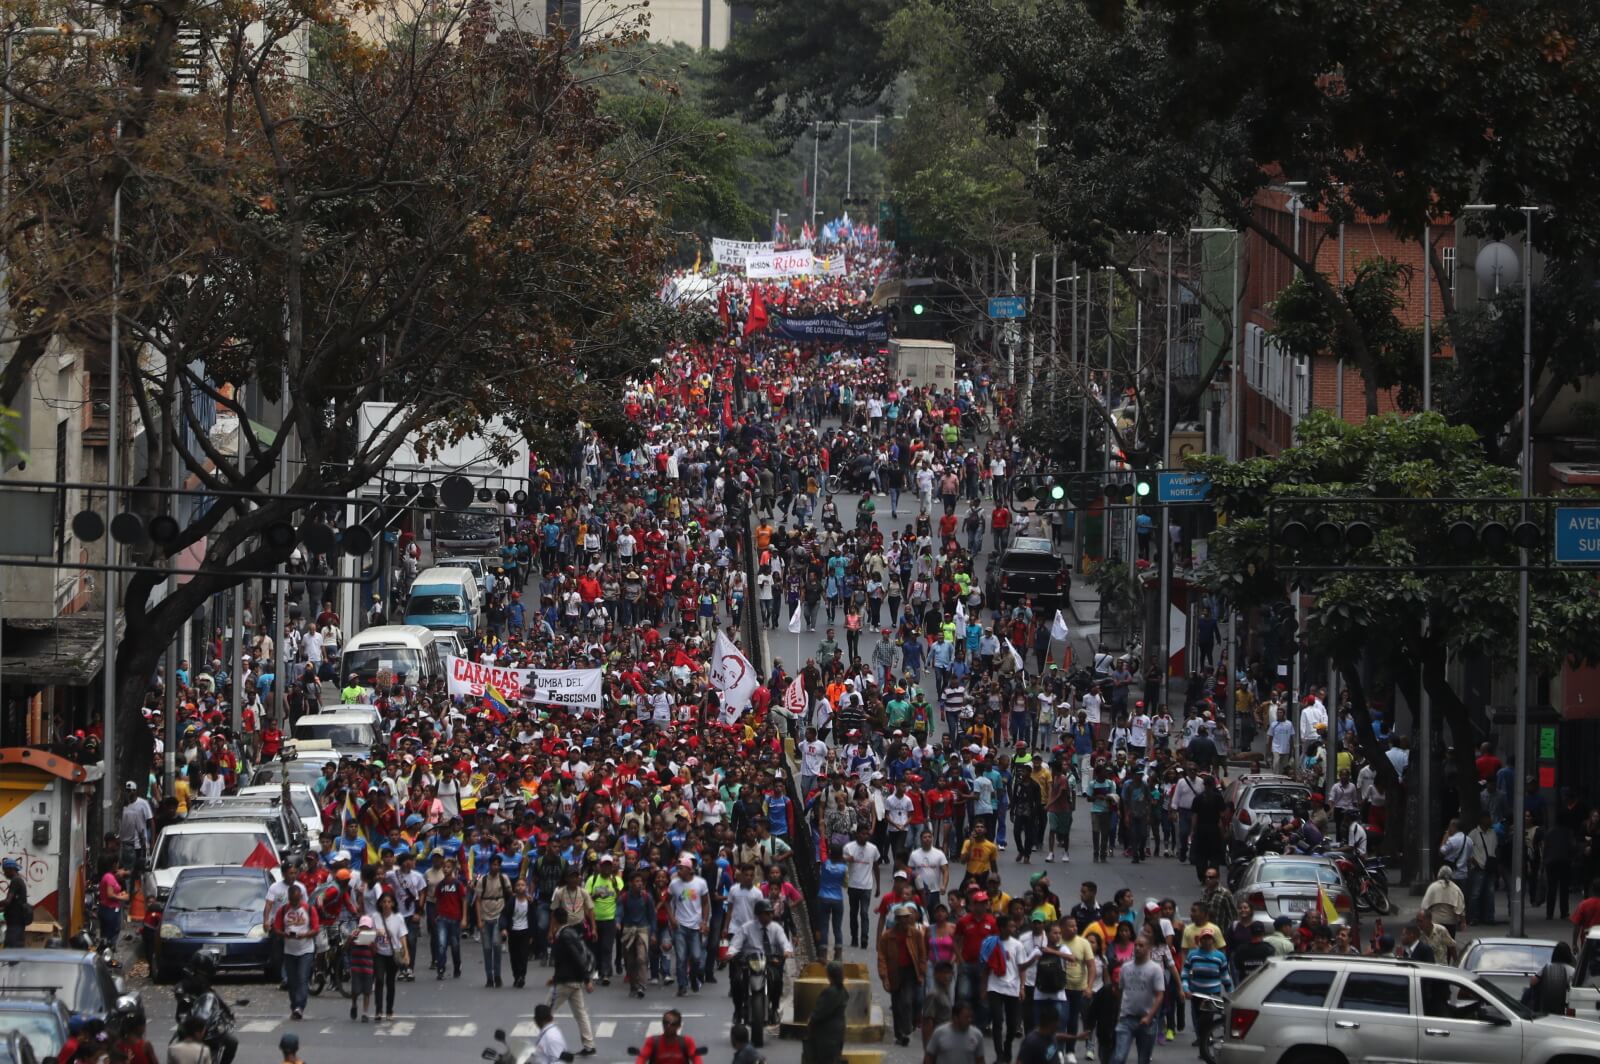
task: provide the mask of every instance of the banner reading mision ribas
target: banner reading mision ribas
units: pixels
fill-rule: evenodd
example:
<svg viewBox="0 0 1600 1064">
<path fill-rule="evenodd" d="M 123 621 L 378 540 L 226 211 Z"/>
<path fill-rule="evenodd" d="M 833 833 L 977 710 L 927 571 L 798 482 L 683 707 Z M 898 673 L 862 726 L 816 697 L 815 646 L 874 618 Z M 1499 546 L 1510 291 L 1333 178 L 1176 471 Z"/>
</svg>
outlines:
<svg viewBox="0 0 1600 1064">
<path fill-rule="evenodd" d="M 598 669 L 560 670 L 507 668 L 476 663 L 464 658 L 448 656 L 448 690 L 451 695 L 482 697 L 486 686 L 493 686 L 508 699 L 597 709 L 601 707 L 603 698 L 603 671 Z"/>
</svg>

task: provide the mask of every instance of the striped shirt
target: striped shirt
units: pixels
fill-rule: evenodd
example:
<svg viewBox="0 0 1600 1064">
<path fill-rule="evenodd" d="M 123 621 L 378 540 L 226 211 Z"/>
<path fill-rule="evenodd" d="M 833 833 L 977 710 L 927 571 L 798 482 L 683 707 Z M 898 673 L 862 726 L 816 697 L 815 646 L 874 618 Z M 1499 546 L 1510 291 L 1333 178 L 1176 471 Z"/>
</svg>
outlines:
<svg viewBox="0 0 1600 1064">
<path fill-rule="evenodd" d="M 1214 995 L 1233 991 L 1233 981 L 1227 957 L 1222 951 L 1214 949 L 1207 950 L 1202 947 L 1190 951 L 1185 958 L 1182 973 L 1183 990 L 1187 993 L 1198 993 Z"/>
</svg>

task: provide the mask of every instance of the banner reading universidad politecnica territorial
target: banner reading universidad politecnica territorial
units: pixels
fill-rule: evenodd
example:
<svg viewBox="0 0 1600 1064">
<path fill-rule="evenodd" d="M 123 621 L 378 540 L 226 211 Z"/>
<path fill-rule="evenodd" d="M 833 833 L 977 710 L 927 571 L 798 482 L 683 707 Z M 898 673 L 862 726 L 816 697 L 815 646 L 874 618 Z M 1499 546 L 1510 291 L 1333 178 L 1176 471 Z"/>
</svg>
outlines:
<svg viewBox="0 0 1600 1064">
<path fill-rule="evenodd" d="M 451 695 L 482 697 L 487 686 L 493 686 L 508 699 L 585 708 L 600 708 L 603 700 L 603 671 L 599 669 L 560 670 L 540 669 L 517 669 L 476 663 L 464 658 L 448 656 L 448 690 Z"/>
<path fill-rule="evenodd" d="M 835 314 L 825 314 L 802 317 L 790 317 L 774 311 L 769 313 L 769 335 L 782 339 L 805 341 L 886 343 L 888 339 L 888 315 L 882 313 L 853 322 Z"/>
<path fill-rule="evenodd" d="M 744 266 L 749 255 L 773 253 L 776 245 L 772 242 L 740 241 L 712 238 L 712 258 L 714 262 L 726 266 Z"/>
</svg>

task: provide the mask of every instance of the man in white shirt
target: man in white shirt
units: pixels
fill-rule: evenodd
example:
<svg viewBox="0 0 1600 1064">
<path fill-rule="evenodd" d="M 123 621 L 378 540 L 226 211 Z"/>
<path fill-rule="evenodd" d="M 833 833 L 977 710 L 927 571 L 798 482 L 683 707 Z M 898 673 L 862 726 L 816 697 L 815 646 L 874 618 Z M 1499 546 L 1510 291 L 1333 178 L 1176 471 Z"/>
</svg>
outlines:
<svg viewBox="0 0 1600 1064">
<path fill-rule="evenodd" d="M 842 855 L 847 866 L 846 883 L 850 909 L 849 913 L 852 947 L 867 948 L 869 943 L 871 898 L 882 892 L 879 868 L 880 851 L 870 840 L 869 830 L 864 824 L 857 827 L 855 839 L 844 846 Z"/>
<path fill-rule="evenodd" d="M 828 752 L 828 745 L 817 738 L 817 727 L 807 727 L 805 738 L 798 746 L 801 759 L 801 794 L 803 798 L 814 791 L 818 779 L 825 775 Z"/>
<path fill-rule="evenodd" d="M 909 847 L 908 829 L 910 817 L 915 805 L 908 795 L 906 782 L 902 780 L 896 784 L 893 792 L 884 797 L 883 803 L 888 825 L 888 839 L 892 854 L 897 862 L 903 862 Z"/>
<path fill-rule="evenodd" d="M 698 992 L 706 963 L 705 941 L 710 919 L 709 892 L 706 881 L 695 872 L 693 857 L 686 853 L 679 857 L 678 875 L 671 880 L 668 887 L 668 915 L 673 935 L 673 948 L 676 955 L 676 973 L 679 996 L 686 996 L 691 985 Z"/>
<path fill-rule="evenodd" d="M 1101 716 L 1104 700 L 1097 687 L 1092 689 L 1084 694 L 1081 701 L 1081 710 L 1087 714 L 1088 723 L 1098 725 L 1101 721 Z"/>
<path fill-rule="evenodd" d="M 731 961 L 747 950 L 761 950 L 769 957 L 766 972 L 767 1009 L 766 1024 L 777 1024 L 779 1004 L 782 996 L 785 961 L 794 955 L 793 946 L 782 926 L 774 922 L 774 914 L 770 903 L 764 898 L 753 905 L 754 919 L 746 922 L 733 933 L 729 943 L 730 968 L 734 967 Z M 741 1004 L 744 994 L 739 977 L 734 975 L 731 989 Z"/>
<path fill-rule="evenodd" d="M 1287 711 L 1281 706 L 1276 709 L 1276 718 L 1268 729 L 1269 746 L 1274 771 L 1286 775 L 1292 774 L 1294 758 L 1294 726 L 1287 719 Z"/>
<path fill-rule="evenodd" d="M 1129 722 L 1130 735 L 1129 742 L 1131 756 L 1137 759 L 1143 757 L 1148 747 L 1151 718 L 1145 710 L 1143 701 L 1135 703 L 1135 711 Z"/>
<path fill-rule="evenodd" d="M 934 837 L 931 831 L 923 830 L 920 837 L 920 846 L 911 852 L 907 861 L 913 877 L 914 886 L 922 892 L 925 910 L 930 912 L 939 904 L 940 898 L 948 891 L 949 871 L 949 862 L 945 853 L 933 845 Z"/>
<path fill-rule="evenodd" d="M 558 1064 L 568 1052 L 568 1047 L 563 1034 L 554 1021 L 551 1006 L 547 1003 L 541 1003 L 535 1006 L 534 1020 L 539 1030 L 533 1041 L 530 1064 Z"/>
<path fill-rule="evenodd" d="M 1320 697 L 1313 693 L 1312 700 L 1301 712 L 1299 724 L 1300 738 L 1303 746 L 1321 739 L 1328 722 L 1327 711 Z"/>
<path fill-rule="evenodd" d="M 727 891 L 725 930 L 735 932 L 754 919 L 756 902 L 763 900 L 765 896 L 755 882 L 755 866 L 747 863 L 739 866 L 737 870 L 738 881 Z"/>
<path fill-rule="evenodd" d="M 1024 942 L 1013 936 L 1010 916 L 1001 916 L 997 918 L 997 941 L 992 948 L 1004 952 L 1004 972 L 998 973 L 986 963 L 988 997 L 992 1035 L 996 1047 L 998 1060 L 1008 1061 L 1012 1059 L 1013 1042 L 1022 1036 L 1021 1000 L 1023 972 L 1038 958 Z"/>
</svg>

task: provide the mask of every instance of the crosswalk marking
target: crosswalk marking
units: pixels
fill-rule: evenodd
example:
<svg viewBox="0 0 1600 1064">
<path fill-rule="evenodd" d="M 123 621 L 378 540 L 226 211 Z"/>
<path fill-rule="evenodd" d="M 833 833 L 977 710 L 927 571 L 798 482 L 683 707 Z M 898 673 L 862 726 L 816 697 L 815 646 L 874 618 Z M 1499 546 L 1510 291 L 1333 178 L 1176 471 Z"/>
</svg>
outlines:
<svg viewBox="0 0 1600 1064">
<path fill-rule="evenodd" d="M 636 1029 L 642 1021 L 647 1020 L 645 1035 L 661 1033 L 660 1012 L 642 1013 L 602 1014 L 610 1018 L 594 1017 L 594 1034 L 597 1041 L 609 1040 L 618 1036 L 619 1029 Z M 389 1037 L 407 1037 L 436 1020 L 463 1020 L 459 1014 L 439 1016 L 417 1014 L 410 1017 L 377 1022 L 373 1026 L 374 1035 Z M 288 1021 L 284 1018 L 255 1018 L 241 1022 L 237 1029 L 240 1034 L 270 1034 L 282 1028 Z M 475 1021 L 448 1023 L 441 1033 L 442 1037 L 455 1039 L 486 1038 Z M 509 1037 L 513 1039 L 529 1039 L 537 1037 L 540 1028 L 533 1021 L 522 1021 L 510 1029 Z M 337 1022 L 319 1029 L 319 1035 L 328 1036 L 351 1030 L 350 1026 Z M 575 1023 L 569 1015 L 559 1018 L 564 1030 L 571 1028 L 572 1037 L 576 1037 Z M 685 1013 L 685 1020 L 704 1019 L 707 1014 Z"/>
<path fill-rule="evenodd" d="M 615 1036 L 617 1025 L 614 1021 L 603 1021 L 594 1025 L 593 1033 L 597 1040 L 607 1040 Z"/>
<path fill-rule="evenodd" d="M 243 1033 L 269 1033 L 275 1030 L 282 1021 L 278 1019 L 259 1019 L 257 1020 L 250 1020 L 240 1025 L 239 1030 Z"/>
<path fill-rule="evenodd" d="M 396 1021 L 380 1027 L 374 1033 L 381 1036 L 398 1037 L 406 1037 L 412 1034 L 415 1024 L 410 1021 Z"/>
<path fill-rule="evenodd" d="M 476 1024 L 471 1022 L 448 1026 L 444 1033 L 444 1037 L 455 1038 L 463 1038 L 475 1036 L 478 1029 Z"/>
<path fill-rule="evenodd" d="M 529 1038 L 536 1037 L 540 1031 L 537 1023 L 525 1021 L 517 1024 L 509 1033 L 509 1037 L 514 1038 Z"/>
</svg>

